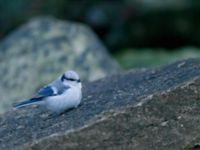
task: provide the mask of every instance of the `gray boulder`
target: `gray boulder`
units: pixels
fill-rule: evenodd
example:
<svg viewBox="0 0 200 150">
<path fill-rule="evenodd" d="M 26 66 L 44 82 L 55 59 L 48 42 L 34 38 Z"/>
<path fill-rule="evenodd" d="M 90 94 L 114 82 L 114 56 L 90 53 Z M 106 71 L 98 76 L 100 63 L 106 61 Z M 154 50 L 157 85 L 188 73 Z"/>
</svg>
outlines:
<svg viewBox="0 0 200 150">
<path fill-rule="evenodd" d="M 109 74 L 115 73 L 120 70 L 118 65 L 110 56 L 105 48 L 95 35 L 90 29 L 90 28 L 82 24 L 78 23 L 63 21 L 48 17 L 41 17 L 32 20 L 9 35 L 0 45 L 0 93 L 1 97 L 0 106 L 0 113 L 10 106 L 12 102 L 24 98 L 30 97 L 39 88 L 55 79 L 58 76 L 67 70 L 71 69 L 75 70 L 79 73 L 83 80 L 95 80 L 103 77 Z"/>
<path fill-rule="evenodd" d="M 46 113 L 41 110 L 34 107 L 30 107 L 16 110 L 11 110 L 0 117 L 0 149 L 69 149 L 125 149 L 144 150 L 187 149 L 198 149 L 200 146 L 199 142 L 200 138 L 200 99 L 199 95 L 200 91 L 200 59 L 191 59 L 181 61 L 156 69 L 132 71 L 122 74 L 110 76 L 90 83 L 84 84 L 83 91 L 83 102 L 78 108 L 67 112 L 62 115 L 55 118 L 48 118 Z"/>
</svg>

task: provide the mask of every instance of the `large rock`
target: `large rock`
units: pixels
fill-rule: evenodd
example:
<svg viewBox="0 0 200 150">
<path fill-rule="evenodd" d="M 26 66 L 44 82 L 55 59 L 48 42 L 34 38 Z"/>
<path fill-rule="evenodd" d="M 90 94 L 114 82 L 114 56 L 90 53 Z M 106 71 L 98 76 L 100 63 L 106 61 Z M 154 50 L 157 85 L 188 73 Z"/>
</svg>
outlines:
<svg viewBox="0 0 200 150">
<path fill-rule="evenodd" d="M 0 45 L 0 93 L 1 97 L 0 106 L 0 112 L 4 111 L 12 102 L 20 99 L 29 97 L 31 95 L 40 87 L 51 81 L 64 72 L 69 69 L 74 69 L 79 73 L 83 80 L 96 80 L 109 74 L 116 73 L 120 68 L 107 52 L 105 48 L 92 31 L 86 26 L 82 24 L 64 21 L 62 21 L 52 18 L 41 17 L 32 20 L 8 36 Z"/>
<path fill-rule="evenodd" d="M 163 149 L 198 149 L 200 146 L 199 142 L 200 138 L 200 99 L 199 95 L 200 91 L 200 59 L 191 59 L 182 61 L 153 70 L 145 70 L 131 71 L 124 74 L 115 75 L 93 82 L 86 84 L 83 88 L 84 98 L 81 106 L 55 118 L 47 118 L 46 114 L 40 109 L 32 107 L 16 110 L 11 110 L 0 117 L 0 149 L 69 149 L 136 149 L 147 149 L 158 150 Z"/>
</svg>

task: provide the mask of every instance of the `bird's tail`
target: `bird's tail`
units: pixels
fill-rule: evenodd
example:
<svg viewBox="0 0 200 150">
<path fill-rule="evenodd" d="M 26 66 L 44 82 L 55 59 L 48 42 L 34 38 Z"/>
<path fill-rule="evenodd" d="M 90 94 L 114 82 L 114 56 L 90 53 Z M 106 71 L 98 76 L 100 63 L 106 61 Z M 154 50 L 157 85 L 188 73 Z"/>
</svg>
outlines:
<svg viewBox="0 0 200 150">
<path fill-rule="evenodd" d="M 42 99 L 43 98 L 33 98 L 31 99 L 30 99 L 19 102 L 14 103 L 13 106 L 15 108 L 19 108 L 24 107 L 30 105 L 35 105 L 36 103 L 36 105 L 40 103 Z"/>
</svg>

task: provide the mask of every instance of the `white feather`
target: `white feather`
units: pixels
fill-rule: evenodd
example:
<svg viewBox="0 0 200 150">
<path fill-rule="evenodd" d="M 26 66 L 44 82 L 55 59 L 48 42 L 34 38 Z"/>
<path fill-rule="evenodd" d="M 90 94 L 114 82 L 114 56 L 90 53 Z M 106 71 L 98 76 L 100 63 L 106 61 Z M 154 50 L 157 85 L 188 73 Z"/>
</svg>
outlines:
<svg viewBox="0 0 200 150">
<path fill-rule="evenodd" d="M 45 103 L 44 104 L 47 109 L 54 112 L 59 113 L 60 113 L 70 108 L 74 108 L 78 106 L 80 104 L 82 96 L 81 89 L 81 87 L 77 85 L 78 86 L 70 86 L 70 88 L 66 90 L 63 94 L 55 96 L 52 96 L 45 99 Z"/>
</svg>

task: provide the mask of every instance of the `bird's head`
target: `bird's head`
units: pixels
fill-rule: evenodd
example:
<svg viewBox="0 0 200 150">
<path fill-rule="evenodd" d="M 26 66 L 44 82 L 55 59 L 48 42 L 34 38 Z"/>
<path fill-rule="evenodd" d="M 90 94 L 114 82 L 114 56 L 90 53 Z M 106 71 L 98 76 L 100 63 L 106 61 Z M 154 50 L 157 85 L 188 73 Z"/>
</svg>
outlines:
<svg viewBox="0 0 200 150">
<path fill-rule="evenodd" d="M 81 81 L 78 74 L 74 71 L 70 70 L 71 71 L 66 71 L 61 77 L 61 82 L 64 84 L 62 85 L 69 86 L 77 86 L 81 88 Z"/>
</svg>

